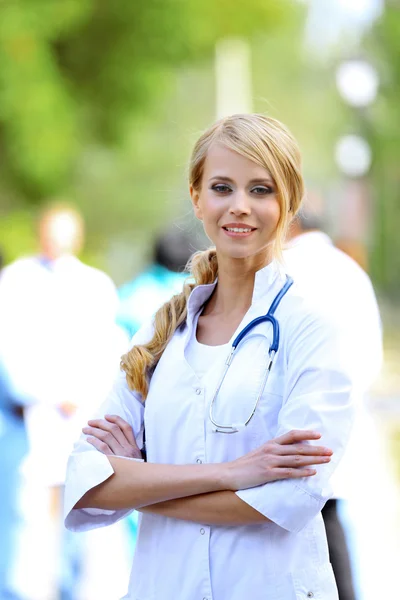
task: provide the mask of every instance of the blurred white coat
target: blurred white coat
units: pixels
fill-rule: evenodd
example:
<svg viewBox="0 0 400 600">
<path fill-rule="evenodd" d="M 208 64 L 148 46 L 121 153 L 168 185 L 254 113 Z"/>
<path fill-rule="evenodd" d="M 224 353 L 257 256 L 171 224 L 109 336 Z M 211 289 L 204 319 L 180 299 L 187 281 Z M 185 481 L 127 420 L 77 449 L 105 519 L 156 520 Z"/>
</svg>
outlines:
<svg viewBox="0 0 400 600">
<path fill-rule="evenodd" d="M 64 484 L 67 459 L 75 440 L 90 416 L 107 395 L 119 367 L 119 358 L 129 344 L 125 334 L 115 323 L 118 301 L 115 286 L 106 274 L 84 264 L 70 254 L 51 261 L 36 257 L 20 259 L 5 268 L 0 276 L 0 354 L 14 388 L 14 395 L 24 408 L 30 448 L 24 466 L 19 510 L 23 518 L 21 530 L 17 532 L 17 555 L 10 581 L 11 588 L 18 598 L 25 600 L 53 600 L 58 596 L 60 561 L 66 551 L 57 514 L 62 509 L 53 505 L 50 489 Z M 73 589 L 73 597 L 77 600 L 113 600 L 120 597 L 128 579 L 130 558 L 126 533 L 122 523 L 103 535 L 86 535 L 75 542 L 85 554 L 80 590 Z M 65 403 L 76 405 L 77 411 L 70 416 L 64 415 L 59 406 Z M 93 555 L 107 557 L 107 569 L 98 561 L 95 570 L 91 559 Z M 108 567 L 120 576 L 120 587 L 109 575 Z M 86 595 L 88 586 L 94 592 L 93 596 Z M 108 555 L 108 547 L 113 547 L 112 559 Z"/>
<path fill-rule="evenodd" d="M 0 279 L 0 349 L 6 369 L 12 381 L 18 401 L 25 407 L 25 416 L 30 446 L 27 467 L 48 486 L 63 484 L 67 459 L 74 441 L 93 410 L 106 396 L 118 369 L 118 360 L 127 342 L 124 334 L 115 324 L 118 301 L 114 284 L 109 277 L 100 271 L 85 265 L 73 256 L 64 256 L 51 262 L 37 258 L 20 259 L 4 269 Z M 67 402 L 77 406 L 76 414 L 66 417 L 59 406 Z"/>
<path fill-rule="evenodd" d="M 332 480 L 335 498 L 346 498 L 354 487 L 359 485 L 361 472 L 360 457 L 367 458 L 365 444 L 371 445 L 371 436 L 376 437 L 374 425 L 370 420 L 364 401 L 365 395 L 378 375 L 382 365 L 382 337 L 381 322 L 376 297 L 369 277 L 355 261 L 343 252 L 335 247 L 327 235 L 319 231 L 309 231 L 294 238 L 284 253 L 284 260 L 287 273 L 291 275 L 309 302 L 314 303 L 319 312 L 323 310 L 336 324 L 344 336 L 347 353 L 346 359 L 351 366 L 358 391 L 354 396 L 356 414 L 352 437 L 345 455 Z M 374 454 L 376 448 L 371 449 Z"/>
<path fill-rule="evenodd" d="M 309 231 L 294 238 L 284 254 L 286 271 L 292 276 L 308 300 L 327 311 L 341 329 L 346 341 L 348 364 L 352 366 L 353 376 L 357 382 L 358 392 L 354 394 L 355 418 L 352 435 L 343 459 L 332 479 L 334 497 L 347 500 L 340 507 L 351 552 L 355 578 L 358 589 L 357 597 L 361 600 L 373 600 L 379 597 L 392 597 L 397 586 L 396 576 L 400 553 L 398 529 L 399 508 L 399 494 L 396 487 L 387 446 L 365 401 L 368 390 L 379 374 L 383 359 L 381 322 L 375 294 L 369 277 L 351 258 L 335 247 L 328 236 L 318 231 Z"/>
</svg>

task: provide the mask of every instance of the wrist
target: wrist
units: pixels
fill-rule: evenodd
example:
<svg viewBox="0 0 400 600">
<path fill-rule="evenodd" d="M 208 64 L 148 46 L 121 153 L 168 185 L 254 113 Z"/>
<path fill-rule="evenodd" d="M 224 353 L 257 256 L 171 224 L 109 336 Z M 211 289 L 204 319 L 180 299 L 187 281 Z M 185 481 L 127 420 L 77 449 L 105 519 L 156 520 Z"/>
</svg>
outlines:
<svg viewBox="0 0 400 600">
<path fill-rule="evenodd" d="M 217 482 L 218 488 L 214 491 L 236 491 L 237 488 L 234 487 L 232 470 L 232 466 L 231 462 L 226 462 L 222 463 L 217 463 L 215 466 L 218 468 L 217 473 Z"/>
</svg>

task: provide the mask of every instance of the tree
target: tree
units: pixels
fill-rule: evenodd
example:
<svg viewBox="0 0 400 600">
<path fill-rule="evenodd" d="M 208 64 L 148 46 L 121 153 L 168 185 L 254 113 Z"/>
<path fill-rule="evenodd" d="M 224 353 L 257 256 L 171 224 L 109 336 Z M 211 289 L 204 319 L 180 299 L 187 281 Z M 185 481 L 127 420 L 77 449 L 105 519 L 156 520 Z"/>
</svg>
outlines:
<svg viewBox="0 0 400 600">
<path fill-rule="evenodd" d="M 19 191 L 31 202 L 62 191 L 69 183 L 82 150 L 87 144 L 102 143 L 107 146 L 122 144 L 130 117 L 154 101 L 167 86 L 170 74 L 177 66 L 210 54 L 218 37 L 237 35 L 246 36 L 273 28 L 284 20 L 290 1 L 244 0 L 201 0 L 64 0 L 58 3 L 51 0 L 0 0 L 0 149 L 2 156 L 0 176 L 11 188 Z"/>
<path fill-rule="evenodd" d="M 384 12 L 372 31 L 367 41 L 367 47 L 376 62 L 380 72 L 381 84 L 380 91 L 377 101 L 371 111 L 369 127 L 371 145 L 373 150 L 374 162 L 372 176 L 374 187 L 376 209 L 374 219 L 374 244 L 372 250 L 371 263 L 374 278 L 383 291 L 398 295 L 400 288 L 400 190 L 400 121 L 398 113 L 400 98 L 400 17 L 399 2 L 389 1 Z"/>
</svg>

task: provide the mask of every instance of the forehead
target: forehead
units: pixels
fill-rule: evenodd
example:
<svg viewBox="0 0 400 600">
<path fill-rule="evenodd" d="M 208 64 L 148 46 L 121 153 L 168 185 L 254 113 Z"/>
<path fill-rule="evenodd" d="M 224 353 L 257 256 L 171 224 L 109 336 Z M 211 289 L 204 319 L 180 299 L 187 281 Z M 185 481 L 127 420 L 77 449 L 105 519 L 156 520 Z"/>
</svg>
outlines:
<svg viewBox="0 0 400 600">
<path fill-rule="evenodd" d="M 216 143 L 211 145 L 208 151 L 204 165 L 204 171 L 203 175 L 204 179 L 209 179 L 216 176 L 225 176 L 234 179 L 244 178 L 251 179 L 268 179 L 272 180 L 271 176 L 268 170 L 249 159 L 221 144 Z"/>
</svg>

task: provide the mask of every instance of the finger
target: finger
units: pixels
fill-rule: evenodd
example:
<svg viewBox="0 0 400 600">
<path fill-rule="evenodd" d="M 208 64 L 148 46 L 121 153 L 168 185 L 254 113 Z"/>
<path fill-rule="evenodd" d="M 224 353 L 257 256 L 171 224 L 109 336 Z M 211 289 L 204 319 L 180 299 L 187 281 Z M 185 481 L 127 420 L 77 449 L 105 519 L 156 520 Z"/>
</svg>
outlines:
<svg viewBox="0 0 400 600">
<path fill-rule="evenodd" d="M 308 468 L 298 468 L 300 469 L 292 468 L 278 468 L 274 470 L 274 478 L 276 474 L 276 480 L 281 479 L 293 479 L 313 476 L 317 473 L 316 469 Z"/>
<path fill-rule="evenodd" d="M 294 456 L 280 456 L 277 463 L 277 467 L 282 468 L 292 468 L 290 467 L 300 468 L 306 466 L 328 463 L 332 460 L 329 456 L 308 456 L 296 455 Z"/>
<path fill-rule="evenodd" d="M 105 419 L 110 422 L 116 424 L 122 431 L 128 443 L 138 449 L 136 439 L 132 428 L 129 423 L 117 415 L 105 415 Z"/>
<path fill-rule="evenodd" d="M 304 431 L 305 430 L 293 430 L 280 436 L 274 439 L 274 442 L 278 444 L 292 444 L 305 441 L 319 439 L 321 436 L 321 434 L 317 432 L 308 430 Z"/>
<path fill-rule="evenodd" d="M 115 423 L 111 423 L 104 419 L 96 419 L 88 421 L 88 425 L 104 431 L 113 436 L 118 443 L 119 443 L 122 448 L 126 448 L 128 446 L 126 438 L 124 434 L 119 427 Z"/>
<path fill-rule="evenodd" d="M 276 453 L 279 455 L 293 455 L 297 454 L 302 455 L 316 456 L 323 455 L 331 456 L 333 453 L 331 449 L 325 447 L 312 445 L 312 444 L 301 443 L 297 444 L 277 444 L 276 449 Z"/>
<path fill-rule="evenodd" d="M 97 449 L 97 450 L 106 455 L 112 455 L 114 454 L 110 448 L 109 449 L 108 445 L 94 437 L 88 437 L 86 441 Z"/>
<path fill-rule="evenodd" d="M 117 439 L 109 432 L 99 428 L 95 427 L 84 427 L 82 430 L 84 434 L 88 435 L 107 445 L 109 447 L 113 454 L 119 455 L 123 451 L 123 447 Z"/>
</svg>

